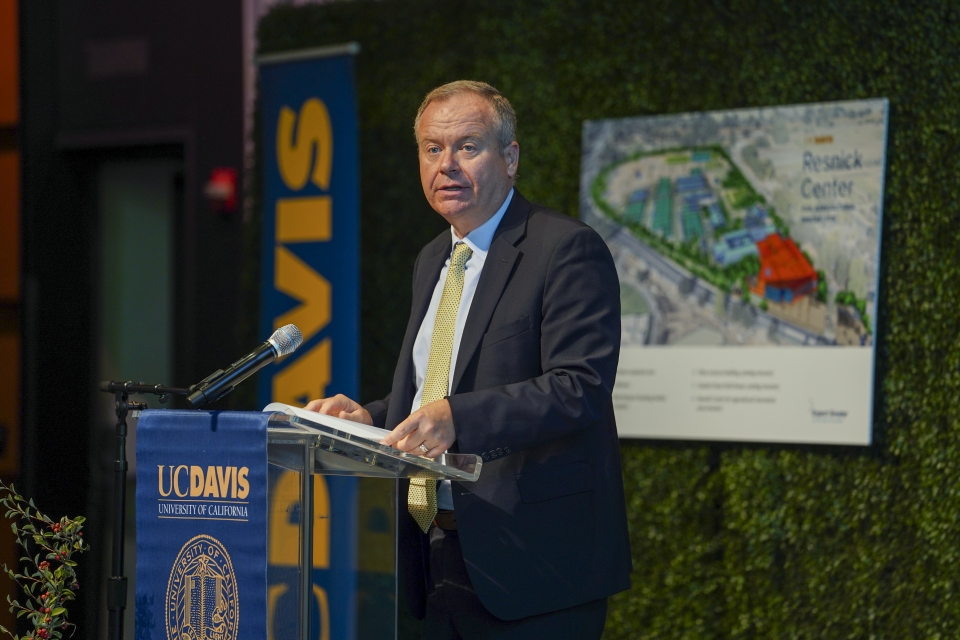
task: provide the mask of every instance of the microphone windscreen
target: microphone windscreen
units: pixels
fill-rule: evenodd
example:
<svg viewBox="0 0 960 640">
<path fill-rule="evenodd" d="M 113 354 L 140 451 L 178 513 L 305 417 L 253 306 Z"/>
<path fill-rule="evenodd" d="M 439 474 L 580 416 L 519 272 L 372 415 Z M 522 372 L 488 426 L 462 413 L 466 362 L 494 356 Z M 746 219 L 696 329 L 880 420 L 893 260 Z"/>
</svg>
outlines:
<svg viewBox="0 0 960 640">
<path fill-rule="evenodd" d="M 276 330 L 268 340 L 273 345 L 277 352 L 277 357 L 281 357 L 289 354 L 296 350 L 302 343 L 303 339 L 301 331 L 293 324 L 288 324 Z"/>
</svg>

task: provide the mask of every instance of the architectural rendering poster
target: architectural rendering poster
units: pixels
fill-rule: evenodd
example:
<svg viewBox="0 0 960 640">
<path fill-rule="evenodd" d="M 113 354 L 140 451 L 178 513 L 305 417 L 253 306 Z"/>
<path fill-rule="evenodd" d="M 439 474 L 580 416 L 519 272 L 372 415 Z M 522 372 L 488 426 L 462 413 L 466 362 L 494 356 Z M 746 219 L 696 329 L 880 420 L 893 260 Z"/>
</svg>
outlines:
<svg viewBox="0 0 960 640">
<path fill-rule="evenodd" d="M 846 444 L 867 445 L 871 441 L 876 313 L 888 100 L 867 100 L 584 122 L 581 176 L 581 218 L 602 233 L 615 259 L 621 283 L 622 344 L 614 401 L 620 437 Z"/>
</svg>

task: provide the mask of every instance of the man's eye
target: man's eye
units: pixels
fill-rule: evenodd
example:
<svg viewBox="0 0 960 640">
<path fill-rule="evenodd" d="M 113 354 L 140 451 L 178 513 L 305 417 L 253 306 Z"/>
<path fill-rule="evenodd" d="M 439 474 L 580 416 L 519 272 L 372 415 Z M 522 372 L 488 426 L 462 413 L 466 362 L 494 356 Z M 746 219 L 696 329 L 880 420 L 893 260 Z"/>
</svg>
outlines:
<svg viewBox="0 0 960 640">
<path fill-rule="evenodd" d="M 467 144 L 462 147 L 463 150 L 468 152 L 472 152 L 476 150 L 476 147 L 472 144 Z"/>
<path fill-rule="evenodd" d="M 430 154 L 435 154 L 440 152 L 440 151 L 439 147 L 433 146 L 426 148 L 426 152 Z"/>
</svg>

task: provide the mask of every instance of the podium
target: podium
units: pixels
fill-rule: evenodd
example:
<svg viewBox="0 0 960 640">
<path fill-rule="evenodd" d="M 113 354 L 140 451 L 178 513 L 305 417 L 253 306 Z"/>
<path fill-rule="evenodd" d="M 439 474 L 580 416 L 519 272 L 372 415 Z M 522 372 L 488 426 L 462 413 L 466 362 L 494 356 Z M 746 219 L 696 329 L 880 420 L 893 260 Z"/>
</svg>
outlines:
<svg viewBox="0 0 960 640">
<path fill-rule="evenodd" d="M 267 425 L 269 494 L 274 497 L 285 491 L 288 500 L 271 500 L 270 522 L 285 523 L 279 526 L 269 525 L 268 542 L 270 558 L 282 555 L 291 560 L 296 549 L 296 566 L 288 570 L 281 585 L 268 587 L 268 624 L 271 637 L 329 640 L 331 617 L 354 615 L 353 636 L 356 640 L 395 638 L 398 602 L 396 565 L 397 555 L 397 518 L 407 516 L 396 511 L 397 480 L 427 473 L 439 479 L 473 482 L 480 476 L 482 461 L 478 455 L 445 453 L 434 461 L 385 446 L 339 420 L 323 416 L 310 420 L 304 412 L 291 409 L 271 413 Z M 361 503 L 356 521 L 365 517 L 369 526 L 358 526 L 353 535 L 362 538 L 352 540 L 356 560 L 354 594 L 328 593 L 314 582 L 315 569 L 340 561 L 340 567 L 349 567 L 351 559 L 331 557 L 331 520 L 345 514 L 317 513 L 331 502 L 316 493 L 345 476 L 355 478 L 356 502 L 374 505 L 365 513 Z M 354 605 L 354 613 L 330 610 L 335 600 L 343 602 L 345 594 Z M 378 570 L 365 572 L 361 569 L 369 557 Z M 348 579 L 338 588 L 342 591 L 352 588 Z M 317 548 L 326 541 L 327 548 Z"/>
</svg>

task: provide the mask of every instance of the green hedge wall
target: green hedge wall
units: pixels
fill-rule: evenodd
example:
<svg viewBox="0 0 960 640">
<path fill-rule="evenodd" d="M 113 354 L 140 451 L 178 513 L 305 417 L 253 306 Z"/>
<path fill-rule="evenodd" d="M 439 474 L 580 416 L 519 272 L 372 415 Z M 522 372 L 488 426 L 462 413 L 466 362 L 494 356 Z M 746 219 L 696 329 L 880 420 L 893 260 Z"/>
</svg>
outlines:
<svg viewBox="0 0 960 640">
<path fill-rule="evenodd" d="M 259 25 L 262 53 L 356 40 L 363 46 L 356 62 L 361 131 L 362 242 L 362 395 L 367 400 L 387 391 L 409 308 L 411 266 L 418 249 L 444 227 L 425 203 L 419 184 L 411 121 L 421 98 L 433 86 L 459 78 L 483 79 L 503 90 L 517 108 L 522 156 L 519 186 L 528 197 L 572 215 L 577 215 L 581 121 L 589 119 L 876 97 L 892 100 L 884 221 L 875 446 L 844 448 L 624 441 L 622 447 L 635 570 L 632 590 L 613 597 L 605 638 L 946 638 L 960 634 L 960 447 L 957 442 L 960 362 L 955 315 L 960 303 L 960 243 L 957 232 L 960 151 L 960 4 L 950 0 L 924 2 L 737 0 L 635 0 L 500 0 L 468 1 L 359 0 L 322 5 L 275 8 Z"/>
</svg>

